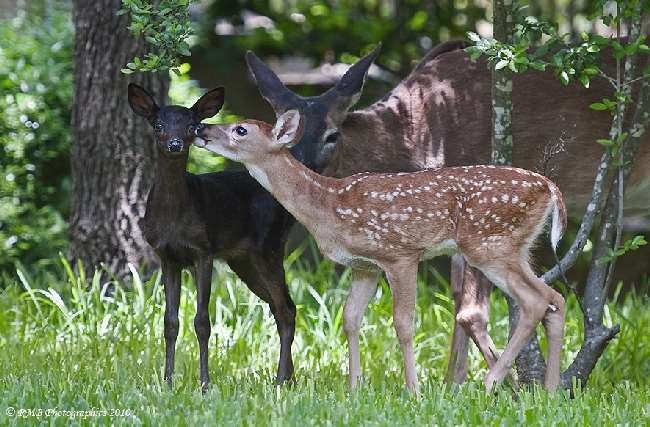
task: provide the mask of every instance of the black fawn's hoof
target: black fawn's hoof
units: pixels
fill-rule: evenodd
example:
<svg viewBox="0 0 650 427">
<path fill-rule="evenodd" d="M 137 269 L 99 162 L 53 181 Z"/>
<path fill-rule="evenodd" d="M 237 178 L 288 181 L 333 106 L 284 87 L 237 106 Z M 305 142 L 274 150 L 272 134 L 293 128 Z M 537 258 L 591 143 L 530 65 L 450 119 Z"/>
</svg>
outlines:
<svg viewBox="0 0 650 427">
<path fill-rule="evenodd" d="M 275 385 L 288 387 L 296 383 L 294 376 L 285 377 L 282 377 L 278 376 L 275 381 Z"/>
<path fill-rule="evenodd" d="M 201 385 L 201 393 L 204 397 L 206 395 L 209 389 L 210 385 L 210 383 L 208 382 L 203 382 Z"/>
</svg>

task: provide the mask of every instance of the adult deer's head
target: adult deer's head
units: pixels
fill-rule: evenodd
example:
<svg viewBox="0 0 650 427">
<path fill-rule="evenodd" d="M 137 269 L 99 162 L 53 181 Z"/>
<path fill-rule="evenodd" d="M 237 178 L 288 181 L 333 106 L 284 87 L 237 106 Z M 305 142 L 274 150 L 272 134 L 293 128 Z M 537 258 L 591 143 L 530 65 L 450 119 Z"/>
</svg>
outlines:
<svg viewBox="0 0 650 427">
<path fill-rule="evenodd" d="M 300 161 L 309 167 L 320 172 L 325 168 L 332 154 L 340 136 L 338 128 L 345 118 L 347 111 L 359 100 L 367 74 L 369 68 L 379 53 L 381 45 L 361 59 L 350 68 L 336 85 L 321 95 L 310 97 L 302 97 L 289 90 L 272 70 L 252 52 L 247 53 L 246 59 L 261 94 L 270 104 L 274 110 L 277 117 L 290 110 L 298 110 L 303 118 L 305 124 L 304 133 L 300 141 L 291 150 L 294 156 Z"/>
<path fill-rule="evenodd" d="M 132 83 L 128 86 L 128 100 L 133 111 L 146 119 L 154 129 L 156 146 L 161 154 L 167 157 L 178 157 L 187 156 L 191 144 L 195 137 L 195 130 L 203 119 L 209 118 L 217 114 L 224 104 L 224 87 L 219 87 L 206 93 L 190 108 L 179 106 L 158 106 L 151 95 L 144 88 Z"/>
</svg>

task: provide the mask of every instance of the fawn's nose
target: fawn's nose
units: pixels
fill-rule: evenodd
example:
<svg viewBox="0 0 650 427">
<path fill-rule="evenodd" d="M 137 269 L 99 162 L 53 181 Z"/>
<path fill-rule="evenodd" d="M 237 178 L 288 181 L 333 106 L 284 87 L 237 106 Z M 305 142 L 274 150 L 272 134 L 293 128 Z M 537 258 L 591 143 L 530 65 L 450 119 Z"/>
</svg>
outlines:
<svg viewBox="0 0 650 427">
<path fill-rule="evenodd" d="M 181 152 L 183 148 L 183 142 L 180 138 L 175 138 L 168 141 L 168 150 L 171 152 Z"/>
</svg>

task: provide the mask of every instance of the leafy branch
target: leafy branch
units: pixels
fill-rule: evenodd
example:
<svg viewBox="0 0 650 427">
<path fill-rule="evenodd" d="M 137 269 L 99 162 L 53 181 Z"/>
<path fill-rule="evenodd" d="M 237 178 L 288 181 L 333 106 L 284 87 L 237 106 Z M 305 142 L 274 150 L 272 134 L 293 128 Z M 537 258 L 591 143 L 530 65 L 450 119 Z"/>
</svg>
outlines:
<svg viewBox="0 0 650 427">
<path fill-rule="evenodd" d="M 122 0 L 122 9 L 117 13 L 120 15 L 129 14 L 131 19 L 130 30 L 137 37 L 142 36 L 147 44 L 153 47 L 150 52 L 146 53 L 143 58 L 137 56 L 120 71 L 125 74 L 130 74 L 136 71 L 147 72 L 156 72 L 170 69 L 178 75 L 180 66 L 182 62 L 179 58 L 183 56 L 191 56 L 190 47 L 186 40 L 193 34 L 188 8 L 190 3 L 197 0 L 161 0 L 156 2 L 143 0 Z"/>
</svg>

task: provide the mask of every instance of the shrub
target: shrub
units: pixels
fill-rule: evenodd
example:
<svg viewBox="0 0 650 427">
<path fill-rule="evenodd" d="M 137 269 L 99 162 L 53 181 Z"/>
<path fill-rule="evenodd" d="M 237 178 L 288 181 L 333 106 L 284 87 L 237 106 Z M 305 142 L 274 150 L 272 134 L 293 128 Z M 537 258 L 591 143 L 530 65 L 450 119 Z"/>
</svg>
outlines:
<svg viewBox="0 0 650 427">
<path fill-rule="evenodd" d="M 71 140 L 70 117 L 73 88 L 73 74 L 72 51 L 74 37 L 69 6 L 58 5 L 49 9 L 49 16 L 20 12 L 14 19 L 0 21 L 0 136 L 0 271 L 13 270 L 15 261 L 20 260 L 25 263 L 42 265 L 56 258 L 51 255 L 65 248 L 65 219 L 68 213 L 70 193 L 69 153 Z"/>
</svg>

